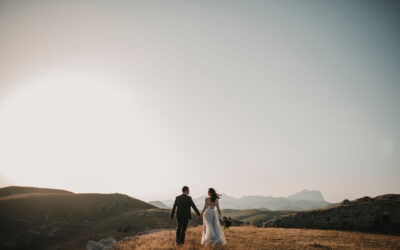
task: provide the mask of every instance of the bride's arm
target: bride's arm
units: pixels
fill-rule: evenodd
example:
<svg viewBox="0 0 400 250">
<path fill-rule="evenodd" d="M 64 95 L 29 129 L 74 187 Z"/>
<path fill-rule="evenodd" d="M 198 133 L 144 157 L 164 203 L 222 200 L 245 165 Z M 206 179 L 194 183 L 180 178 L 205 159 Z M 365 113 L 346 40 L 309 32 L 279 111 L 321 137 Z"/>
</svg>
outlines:
<svg viewBox="0 0 400 250">
<path fill-rule="evenodd" d="M 204 207 L 200 215 L 201 219 L 202 218 L 205 210 L 206 210 L 207 206 L 207 199 L 206 197 Z"/>
<path fill-rule="evenodd" d="M 221 218 L 222 218 L 222 214 L 220 210 L 219 205 L 218 199 L 216 199 L 216 204 L 218 213 Z"/>
</svg>

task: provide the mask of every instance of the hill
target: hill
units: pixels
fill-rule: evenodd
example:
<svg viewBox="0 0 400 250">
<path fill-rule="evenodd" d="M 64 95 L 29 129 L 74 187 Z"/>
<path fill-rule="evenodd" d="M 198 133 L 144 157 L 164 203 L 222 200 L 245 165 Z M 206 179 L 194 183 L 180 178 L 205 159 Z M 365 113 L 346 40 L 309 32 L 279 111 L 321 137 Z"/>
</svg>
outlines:
<svg viewBox="0 0 400 250">
<path fill-rule="evenodd" d="M 265 222 L 264 226 L 269 227 L 311 228 L 320 229 L 352 230 L 374 232 L 394 234 L 400 234 L 400 195 L 391 194 L 374 197 L 363 197 L 354 201 L 344 200 L 341 204 L 334 207 L 330 207 L 323 209 L 300 212 L 294 214 L 277 217 L 270 219 Z"/>
<path fill-rule="evenodd" d="M 73 193 L 68 191 L 56 189 L 44 188 L 28 187 L 14 186 L 10 186 L 8 187 L 0 188 L 0 198 L 2 198 L 8 196 L 24 194 L 44 193 L 50 193 L 69 194 L 73 194 Z"/>
<path fill-rule="evenodd" d="M 0 193 L 4 195 L 0 199 L 0 249 L 55 249 L 59 247 L 67 249 L 85 248 L 88 239 L 96 240 L 110 236 L 120 238 L 130 234 L 156 228 L 170 228 L 174 226 L 168 220 L 169 211 L 157 208 L 147 203 L 122 194 L 77 194 L 62 190 L 55 190 L 35 188 L 9 187 L 0 189 Z"/>
<path fill-rule="evenodd" d="M 230 209 L 226 209 L 221 211 L 223 215 L 223 216 L 230 217 L 235 220 L 241 221 L 254 226 L 262 226 L 264 222 L 274 217 L 283 215 L 292 214 L 296 212 L 294 211 L 287 210 L 279 211 L 274 211 L 262 210 L 254 209 L 242 210 Z"/>
<path fill-rule="evenodd" d="M 228 195 L 223 194 L 221 197 L 220 204 L 221 209 L 241 209 L 239 210 L 248 209 L 271 210 L 279 211 L 280 210 L 290 210 L 301 211 L 313 209 L 320 208 L 330 205 L 330 203 L 324 200 L 322 194 L 318 191 L 312 191 L 304 190 L 288 197 L 257 196 L 245 196 L 238 198 L 232 197 Z M 193 199 L 197 207 L 202 208 L 204 205 L 205 196 Z M 162 202 L 171 208 L 173 204 L 173 200 L 167 200 Z"/>
<path fill-rule="evenodd" d="M 230 229 L 225 231 L 228 244 L 224 247 L 217 249 L 231 249 L 235 250 L 250 249 L 399 249 L 400 245 L 400 238 L 395 236 L 363 233 L 359 233 L 329 230 L 291 229 L 273 228 L 235 227 L 231 227 Z M 127 250 L 132 249 L 141 250 L 164 249 L 176 249 L 187 250 L 204 249 L 200 244 L 202 227 L 188 228 L 186 243 L 181 247 L 177 248 L 174 243 L 175 239 L 175 235 L 174 231 L 170 230 L 161 231 L 135 237 L 127 238 L 115 244 L 113 249 L 120 250 Z"/>
</svg>

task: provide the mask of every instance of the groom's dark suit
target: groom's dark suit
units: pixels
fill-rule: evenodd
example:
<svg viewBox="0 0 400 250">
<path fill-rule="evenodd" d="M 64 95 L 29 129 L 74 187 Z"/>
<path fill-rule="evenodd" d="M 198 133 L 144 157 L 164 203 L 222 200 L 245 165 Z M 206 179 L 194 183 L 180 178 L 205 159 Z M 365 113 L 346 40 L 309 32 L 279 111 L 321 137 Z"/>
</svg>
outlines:
<svg viewBox="0 0 400 250">
<path fill-rule="evenodd" d="M 176 209 L 177 209 L 176 218 L 177 216 L 178 227 L 176 233 L 176 240 L 177 244 L 183 244 L 185 239 L 185 232 L 188 225 L 189 219 L 191 219 L 191 208 L 190 210 L 191 206 L 199 217 L 201 215 L 200 214 L 193 201 L 191 197 L 185 194 L 176 197 L 171 214 L 171 218 L 173 218 Z"/>
</svg>

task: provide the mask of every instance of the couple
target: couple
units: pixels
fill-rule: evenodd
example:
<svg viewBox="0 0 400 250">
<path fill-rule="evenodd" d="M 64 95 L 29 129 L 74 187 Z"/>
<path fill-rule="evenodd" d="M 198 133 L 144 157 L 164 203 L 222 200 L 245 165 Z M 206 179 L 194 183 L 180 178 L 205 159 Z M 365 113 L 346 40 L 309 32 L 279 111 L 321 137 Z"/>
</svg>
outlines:
<svg viewBox="0 0 400 250">
<path fill-rule="evenodd" d="M 182 189 L 183 194 L 176 197 L 171 214 L 170 219 L 172 223 L 176 208 L 177 212 L 176 214 L 178 227 L 176 233 L 176 241 L 177 245 L 182 245 L 184 242 L 186 229 L 191 218 L 191 212 L 190 208 L 192 207 L 193 209 L 199 217 L 199 219 L 203 219 L 203 232 L 201 242 L 201 244 L 206 245 L 210 244 L 221 245 L 226 244 L 225 236 L 220 226 L 219 219 L 222 217 L 218 202 L 219 196 L 213 188 L 209 188 L 208 192 L 208 196 L 205 200 L 205 204 L 201 214 L 199 212 L 194 203 L 192 199 L 189 195 L 190 190 L 186 185 Z"/>
</svg>

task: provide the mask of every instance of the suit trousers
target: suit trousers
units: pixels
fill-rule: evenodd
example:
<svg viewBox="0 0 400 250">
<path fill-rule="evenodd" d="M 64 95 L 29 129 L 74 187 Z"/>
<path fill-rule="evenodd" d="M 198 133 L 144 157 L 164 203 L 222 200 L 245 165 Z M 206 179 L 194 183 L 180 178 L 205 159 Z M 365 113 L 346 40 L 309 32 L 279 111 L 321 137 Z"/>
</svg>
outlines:
<svg viewBox="0 0 400 250">
<path fill-rule="evenodd" d="M 178 223 L 176 234 L 176 243 L 178 244 L 182 244 L 184 243 L 186 230 L 189 222 L 189 218 L 177 218 L 177 225 Z"/>
</svg>

